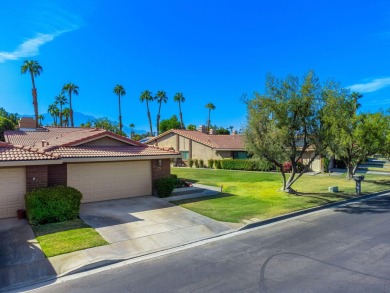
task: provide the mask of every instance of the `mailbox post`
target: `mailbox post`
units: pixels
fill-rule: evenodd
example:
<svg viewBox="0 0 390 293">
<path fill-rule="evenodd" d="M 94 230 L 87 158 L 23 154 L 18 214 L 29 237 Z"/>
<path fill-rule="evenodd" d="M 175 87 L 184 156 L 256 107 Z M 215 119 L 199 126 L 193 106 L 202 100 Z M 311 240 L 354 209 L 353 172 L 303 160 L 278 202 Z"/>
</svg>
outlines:
<svg viewBox="0 0 390 293">
<path fill-rule="evenodd" d="M 361 183 L 364 179 L 364 176 L 360 175 L 362 176 L 353 176 L 354 181 L 355 179 L 356 185 L 356 195 L 361 195 Z"/>
</svg>

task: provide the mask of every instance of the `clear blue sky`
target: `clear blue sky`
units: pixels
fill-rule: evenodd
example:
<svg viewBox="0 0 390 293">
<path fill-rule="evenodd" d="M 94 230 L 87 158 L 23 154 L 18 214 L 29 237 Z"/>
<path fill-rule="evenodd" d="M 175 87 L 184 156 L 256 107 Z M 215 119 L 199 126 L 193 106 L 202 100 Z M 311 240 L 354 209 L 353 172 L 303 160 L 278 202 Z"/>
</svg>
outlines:
<svg viewBox="0 0 390 293">
<path fill-rule="evenodd" d="M 134 123 L 137 129 L 148 129 L 145 105 L 139 102 L 140 93 L 147 88 L 154 93 L 158 90 L 166 90 L 170 101 L 162 106 L 162 119 L 178 113 L 178 105 L 172 101 L 174 93 L 182 91 L 187 101 L 183 105 L 184 124 L 200 124 L 206 121 L 207 111 L 204 106 L 210 102 L 216 104 L 216 110 L 212 112 L 212 123 L 227 127 L 232 125 L 239 129 L 245 122 L 245 107 L 240 101 L 241 94 L 263 91 L 265 77 L 268 72 L 282 78 L 288 74 L 303 75 L 308 69 L 313 69 L 323 81 L 332 78 L 364 94 L 362 110 L 371 111 L 388 108 L 390 104 L 390 4 L 389 0 L 361 1 L 311 1 L 252 1 L 220 0 L 98 1 L 40 1 L 2 1 L 0 12 L 0 105 L 9 111 L 24 114 L 33 114 L 30 76 L 20 75 L 20 67 L 25 59 L 37 59 L 45 71 L 36 79 L 40 112 L 45 113 L 54 96 L 59 93 L 64 83 L 72 82 L 80 86 L 80 95 L 73 99 L 73 110 L 98 117 L 105 116 L 117 121 L 117 98 L 112 92 L 115 85 L 119 83 L 125 87 L 127 94 L 122 100 L 124 125 Z M 155 102 L 151 108 L 154 122 L 158 110 Z"/>
</svg>

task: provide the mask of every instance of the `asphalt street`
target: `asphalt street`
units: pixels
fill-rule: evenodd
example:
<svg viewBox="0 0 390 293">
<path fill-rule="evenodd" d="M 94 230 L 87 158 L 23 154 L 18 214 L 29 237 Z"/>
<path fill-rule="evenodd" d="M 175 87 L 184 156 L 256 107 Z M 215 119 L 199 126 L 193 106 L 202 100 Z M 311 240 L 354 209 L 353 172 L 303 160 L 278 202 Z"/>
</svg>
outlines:
<svg viewBox="0 0 390 293">
<path fill-rule="evenodd" d="M 161 257 L 120 267 L 62 283 L 40 288 L 33 292 L 223 292 L 382 292 L 390 292 L 390 196 L 386 195 L 360 203 L 356 203 L 303 216 L 252 230 L 246 233 Z"/>
</svg>

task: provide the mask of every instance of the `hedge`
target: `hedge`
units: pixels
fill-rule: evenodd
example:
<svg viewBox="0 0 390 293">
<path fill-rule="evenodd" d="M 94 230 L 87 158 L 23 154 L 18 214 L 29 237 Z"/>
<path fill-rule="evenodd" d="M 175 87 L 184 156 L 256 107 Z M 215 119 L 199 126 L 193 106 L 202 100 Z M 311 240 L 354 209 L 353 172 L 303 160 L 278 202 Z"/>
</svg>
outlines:
<svg viewBox="0 0 390 293">
<path fill-rule="evenodd" d="M 246 159 L 226 159 L 222 160 L 216 161 L 214 163 L 217 169 L 218 169 L 217 165 L 220 164 L 221 169 L 236 170 L 258 171 L 268 171 L 273 169 L 273 165 L 270 163 L 262 161 Z"/>
<path fill-rule="evenodd" d="M 25 202 L 28 220 L 31 224 L 36 225 L 48 223 L 52 223 L 66 221 L 76 219 L 79 217 L 82 195 L 80 191 L 72 187 L 59 186 L 39 188 L 25 194 Z"/>
<path fill-rule="evenodd" d="M 178 179 L 176 175 L 171 175 L 173 176 L 163 178 L 156 180 L 157 193 L 158 197 L 167 197 L 171 195 L 173 193 L 172 192 L 176 186 Z"/>
</svg>

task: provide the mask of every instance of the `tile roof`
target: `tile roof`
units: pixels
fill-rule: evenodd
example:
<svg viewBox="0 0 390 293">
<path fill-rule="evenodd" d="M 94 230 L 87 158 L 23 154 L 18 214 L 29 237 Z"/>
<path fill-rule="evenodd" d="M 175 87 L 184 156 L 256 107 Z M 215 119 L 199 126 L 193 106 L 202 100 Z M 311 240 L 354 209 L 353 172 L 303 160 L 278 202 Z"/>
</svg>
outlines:
<svg viewBox="0 0 390 293">
<path fill-rule="evenodd" d="M 60 158 L 57 154 L 50 153 L 41 151 L 35 148 L 19 146 L 15 146 L 5 143 L 0 143 L 0 162 L 19 161 L 45 160 L 52 160 Z"/>
<path fill-rule="evenodd" d="M 170 133 L 175 133 L 203 144 L 208 146 L 214 149 L 239 150 L 244 150 L 244 144 L 242 135 L 214 135 L 206 134 L 196 130 L 190 130 L 172 129 L 158 136 L 153 138 L 145 143 L 149 144 L 166 135 Z"/>
<path fill-rule="evenodd" d="M 70 128 L 48 127 L 41 131 L 8 131 L 5 133 L 6 143 L 0 141 L 0 161 L 15 161 L 38 160 L 43 160 L 61 158 L 73 158 L 124 157 L 178 155 L 178 153 L 167 149 L 163 149 L 149 146 L 105 130 L 92 128 Z M 123 142 L 128 143 L 128 146 L 83 146 L 79 146 L 84 143 L 107 136 Z"/>
<path fill-rule="evenodd" d="M 78 158 L 119 157 L 135 157 L 150 156 L 173 155 L 178 155 L 178 153 L 174 151 L 171 151 L 149 146 L 135 146 L 131 147 L 115 146 L 87 146 L 85 147 L 81 146 L 77 147 L 60 147 L 52 151 L 55 154 L 59 154 L 63 158 Z"/>
</svg>

